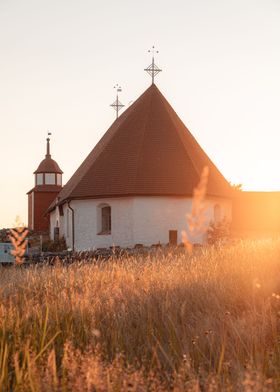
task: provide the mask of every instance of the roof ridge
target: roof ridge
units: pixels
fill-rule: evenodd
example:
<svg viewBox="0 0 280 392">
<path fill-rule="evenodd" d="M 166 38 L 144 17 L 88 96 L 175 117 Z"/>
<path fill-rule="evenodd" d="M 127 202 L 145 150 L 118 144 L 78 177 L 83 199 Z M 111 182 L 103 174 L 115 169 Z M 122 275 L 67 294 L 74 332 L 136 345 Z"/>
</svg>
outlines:
<svg viewBox="0 0 280 392">
<path fill-rule="evenodd" d="M 176 112 L 163 95 L 159 89 L 160 97 L 160 98 L 162 102 L 166 108 L 167 109 L 167 113 L 176 130 L 176 134 L 177 136 L 180 140 L 182 144 L 187 155 L 196 171 L 197 174 L 199 178 L 201 174 L 193 160 L 192 156 L 189 156 L 191 155 L 187 153 L 185 144 L 182 138 L 180 133 L 177 131 L 177 127 L 172 115 L 172 112 L 179 118 L 178 114 Z M 183 124 L 186 129 L 190 132 L 187 127 Z M 194 139 L 196 142 L 195 138 Z"/>
<path fill-rule="evenodd" d="M 138 163 L 139 163 L 142 149 L 144 144 L 146 132 L 147 130 L 147 121 L 151 114 L 152 94 L 150 97 L 149 113 L 150 114 L 146 115 L 146 119 L 144 127 L 144 131 L 142 136 L 141 145 L 142 148 L 140 149 L 139 147 L 138 152 L 137 162 Z M 134 180 L 135 184 L 138 177 L 139 167 L 139 165 L 137 164 L 136 169 L 136 174 Z M 152 87 L 148 88 L 151 89 L 151 88 Z"/>
</svg>

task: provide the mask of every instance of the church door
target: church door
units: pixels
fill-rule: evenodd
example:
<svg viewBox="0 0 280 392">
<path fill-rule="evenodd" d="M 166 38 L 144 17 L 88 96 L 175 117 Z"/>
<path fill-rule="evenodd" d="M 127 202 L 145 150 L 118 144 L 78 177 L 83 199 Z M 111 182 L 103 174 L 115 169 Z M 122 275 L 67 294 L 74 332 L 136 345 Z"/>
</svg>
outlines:
<svg viewBox="0 0 280 392">
<path fill-rule="evenodd" d="M 176 246 L 177 246 L 177 239 L 178 235 L 177 234 L 177 230 L 169 230 L 169 245 Z"/>
</svg>

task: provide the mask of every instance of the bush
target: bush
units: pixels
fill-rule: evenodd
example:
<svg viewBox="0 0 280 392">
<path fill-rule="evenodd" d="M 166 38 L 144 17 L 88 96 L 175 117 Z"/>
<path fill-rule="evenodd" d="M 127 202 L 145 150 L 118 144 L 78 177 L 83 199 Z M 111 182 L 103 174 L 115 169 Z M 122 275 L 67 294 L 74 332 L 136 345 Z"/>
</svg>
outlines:
<svg viewBox="0 0 280 392">
<path fill-rule="evenodd" d="M 64 237 L 62 237 L 56 240 L 49 240 L 44 242 L 42 246 L 42 251 L 45 252 L 60 252 L 66 250 L 67 250 L 67 245 Z"/>
<path fill-rule="evenodd" d="M 211 245 L 219 243 L 219 244 L 228 242 L 230 238 L 230 222 L 226 219 L 225 218 L 221 221 L 216 223 L 217 222 L 211 222 L 207 231 L 207 243 Z"/>
</svg>

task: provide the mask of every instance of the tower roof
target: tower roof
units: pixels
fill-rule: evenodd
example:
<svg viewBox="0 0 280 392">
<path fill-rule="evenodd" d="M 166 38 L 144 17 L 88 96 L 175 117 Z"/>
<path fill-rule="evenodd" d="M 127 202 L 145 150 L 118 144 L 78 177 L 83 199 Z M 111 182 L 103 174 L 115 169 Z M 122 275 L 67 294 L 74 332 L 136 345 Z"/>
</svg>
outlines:
<svg viewBox="0 0 280 392">
<path fill-rule="evenodd" d="M 208 195 L 230 197 L 231 193 L 230 185 L 208 157 L 159 90 L 153 83 L 111 126 L 61 191 L 59 195 L 60 204 L 66 200 L 75 199 L 113 197 L 117 197 L 133 195 L 170 196 L 192 196 L 194 187 L 198 184 L 202 170 L 205 166 L 209 167 Z"/>
<path fill-rule="evenodd" d="M 45 158 L 46 159 L 42 160 L 34 174 L 43 173 L 57 173 L 61 174 L 63 173 L 56 161 L 51 158 L 50 149 L 50 140 L 48 136 L 47 141 L 47 149 L 46 153 Z"/>
<path fill-rule="evenodd" d="M 51 158 L 44 158 L 46 159 L 42 160 L 34 174 L 41 173 L 57 173 L 61 174 L 63 173 L 56 161 Z"/>
</svg>

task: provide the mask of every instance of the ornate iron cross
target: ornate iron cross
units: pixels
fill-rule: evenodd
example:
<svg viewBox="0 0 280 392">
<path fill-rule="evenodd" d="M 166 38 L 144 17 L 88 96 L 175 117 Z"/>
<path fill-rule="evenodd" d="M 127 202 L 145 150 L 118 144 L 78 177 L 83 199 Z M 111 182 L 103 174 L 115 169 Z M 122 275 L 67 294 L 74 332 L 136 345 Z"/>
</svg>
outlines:
<svg viewBox="0 0 280 392">
<path fill-rule="evenodd" d="M 118 93 L 122 91 L 121 87 L 117 84 L 114 86 L 114 90 L 115 88 L 117 92 L 116 99 L 113 103 L 113 104 L 109 105 L 112 107 L 116 110 L 116 117 L 117 119 L 119 115 L 119 111 L 126 105 L 124 105 L 120 102 L 118 97 Z"/>
<path fill-rule="evenodd" d="M 155 50 L 155 46 L 152 46 L 152 49 L 147 51 L 150 53 L 152 53 L 152 64 L 144 70 L 152 77 L 152 84 L 154 84 L 154 79 L 157 74 L 162 71 L 155 63 L 154 60 L 155 53 L 159 53 L 159 51 L 157 50 Z"/>
</svg>

